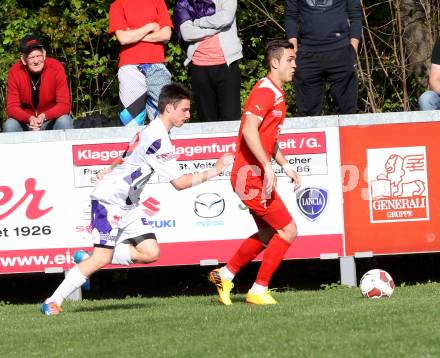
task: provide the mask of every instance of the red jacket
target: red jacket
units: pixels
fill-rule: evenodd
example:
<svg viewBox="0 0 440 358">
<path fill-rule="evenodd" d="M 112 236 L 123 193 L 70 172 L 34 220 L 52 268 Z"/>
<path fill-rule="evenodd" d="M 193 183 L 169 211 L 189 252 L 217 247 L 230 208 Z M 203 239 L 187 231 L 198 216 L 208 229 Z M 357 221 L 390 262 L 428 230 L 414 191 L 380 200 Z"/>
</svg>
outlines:
<svg viewBox="0 0 440 358">
<path fill-rule="evenodd" d="M 38 109 L 33 107 L 32 100 L 32 96 L 30 78 L 26 67 L 19 61 L 14 64 L 9 70 L 7 82 L 7 88 L 6 109 L 8 117 L 13 118 L 24 123 L 29 123 L 29 117 L 32 115 L 37 115 L 44 112 L 47 120 L 51 120 L 56 119 L 65 114 L 69 114 L 71 109 L 70 96 L 66 75 L 63 65 L 58 61 L 52 58 L 47 57 L 41 74 Z"/>
</svg>

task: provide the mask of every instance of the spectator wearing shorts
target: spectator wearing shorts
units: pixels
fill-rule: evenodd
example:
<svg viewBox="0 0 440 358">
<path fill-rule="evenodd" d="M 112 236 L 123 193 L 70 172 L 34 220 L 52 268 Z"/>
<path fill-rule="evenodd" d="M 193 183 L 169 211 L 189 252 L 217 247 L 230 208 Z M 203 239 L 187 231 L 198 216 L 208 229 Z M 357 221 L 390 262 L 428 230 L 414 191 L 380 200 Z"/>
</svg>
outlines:
<svg viewBox="0 0 440 358">
<path fill-rule="evenodd" d="M 286 175 L 295 183 L 294 190 L 300 187 L 300 177 L 288 163 L 276 142 L 284 121 L 286 113 L 285 95 L 282 87 L 292 80 L 295 69 L 294 46 L 286 40 L 273 40 L 267 46 L 265 52 L 265 64 L 268 71 L 267 76 L 256 83 L 249 95 L 241 120 L 234 163 L 231 173 L 231 183 L 236 193 L 249 210 L 257 225 L 258 232 L 246 239 L 225 266 L 210 272 L 209 279 L 217 288 L 219 296 L 219 302 L 225 305 L 231 305 L 230 292 L 233 287 L 232 281 L 241 268 L 254 259 L 265 249 L 264 256 L 254 284 L 248 292 L 246 298 L 247 303 L 262 305 L 277 303 L 268 290 L 270 279 L 280 264 L 286 252 L 298 234 L 295 222 L 276 191 L 277 178 L 272 168 L 272 158 L 282 167 Z"/>
<path fill-rule="evenodd" d="M 116 0 L 110 5 L 109 20 L 109 33 L 114 34 L 121 45 L 118 74 L 120 107 L 119 117 L 123 125 L 140 126 L 158 117 L 158 99 L 162 87 L 171 82 L 171 75 L 165 65 L 165 56 L 164 43 L 170 39 L 172 23 L 164 0 L 152 0 L 148 1 L 138 0 Z"/>
</svg>

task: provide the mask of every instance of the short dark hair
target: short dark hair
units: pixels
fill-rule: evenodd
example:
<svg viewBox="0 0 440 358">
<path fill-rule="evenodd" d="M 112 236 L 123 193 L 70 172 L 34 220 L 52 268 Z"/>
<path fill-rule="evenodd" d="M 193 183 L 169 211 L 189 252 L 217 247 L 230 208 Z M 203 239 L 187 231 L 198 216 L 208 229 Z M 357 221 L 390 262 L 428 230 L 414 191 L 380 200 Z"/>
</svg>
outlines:
<svg viewBox="0 0 440 358">
<path fill-rule="evenodd" d="M 189 90 L 183 85 L 179 83 L 174 82 L 164 86 L 161 91 L 159 97 L 158 106 L 158 110 L 160 114 L 164 113 L 165 109 L 168 104 L 172 104 L 175 108 L 179 102 L 186 99 L 190 100 L 191 94 Z"/>
<path fill-rule="evenodd" d="M 268 71 L 270 71 L 271 67 L 271 60 L 275 58 L 279 60 L 280 60 L 283 54 L 283 49 L 294 49 L 294 45 L 287 40 L 285 39 L 277 39 L 271 41 L 266 45 L 264 59 L 265 66 Z"/>
</svg>

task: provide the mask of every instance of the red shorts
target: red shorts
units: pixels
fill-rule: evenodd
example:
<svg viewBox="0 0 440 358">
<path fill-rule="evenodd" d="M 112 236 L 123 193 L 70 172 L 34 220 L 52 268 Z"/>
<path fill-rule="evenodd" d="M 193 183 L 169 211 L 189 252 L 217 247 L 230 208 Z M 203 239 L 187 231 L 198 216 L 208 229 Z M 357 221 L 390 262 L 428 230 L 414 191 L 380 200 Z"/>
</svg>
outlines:
<svg viewBox="0 0 440 358">
<path fill-rule="evenodd" d="M 247 182 L 245 185 L 244 190 L 236 190 L 235 181 L 231 177 L 234 190 L 241 200 L 249 209 L 257 225 L 258 229 L 262 229 L 266 227 L 270 227 L 276 230 L 283 228 L 290 223 L 293 219 L 290 213 L 282 200 L 276 191 L 272 192 L 270 198 L 266 199 L 264 197 L 262 189 L 257 183 L 251 183 Z"/>
</svg>

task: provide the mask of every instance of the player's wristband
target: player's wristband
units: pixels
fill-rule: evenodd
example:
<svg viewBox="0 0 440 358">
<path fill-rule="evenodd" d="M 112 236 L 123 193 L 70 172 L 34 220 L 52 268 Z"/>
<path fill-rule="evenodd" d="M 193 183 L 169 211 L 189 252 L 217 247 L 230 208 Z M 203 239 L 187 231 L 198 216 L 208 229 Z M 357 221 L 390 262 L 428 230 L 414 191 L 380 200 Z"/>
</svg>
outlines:
<svg viewBox="0 0 440 358">
<path fill-rule="evenodd" d="M 289 163 L 284 163 L 286 164 L 282 165 L 282 167 L 285 172 L 289 170 L 294 170 L 294 167 Z"/>
</svg>

